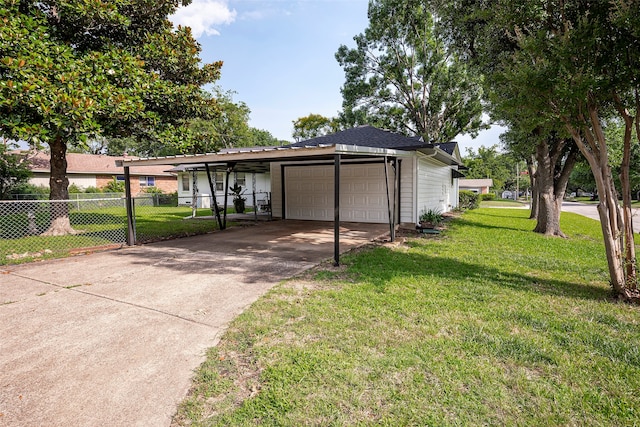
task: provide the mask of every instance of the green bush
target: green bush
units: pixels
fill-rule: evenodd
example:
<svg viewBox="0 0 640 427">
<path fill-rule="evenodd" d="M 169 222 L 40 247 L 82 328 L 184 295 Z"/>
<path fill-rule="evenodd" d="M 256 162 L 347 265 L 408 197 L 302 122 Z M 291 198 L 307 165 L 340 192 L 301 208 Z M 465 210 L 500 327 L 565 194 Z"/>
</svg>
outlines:
<svg viewBox="0 0 640 427">
<path fill-rule="evenodd" d="M 475 209 L 479 207 L 480 200 L 479 195 L 469 190 L 463 190 L 459 192 L 459 206 L 463 209 Z"/>
<path fill-rule="evenodd" d="M 496 199 L 496 195 L 493 193 L 490 193 L 486 194 L 481 194 L 481 200 L 484 201 L 492 201 Z"/>
<path fill-rule="evenodd" d="M 15 187 L 11 192 L 11 194 L 16 195 L 20 195 L 22 196 L 27 195 L 27 197 L 22 197 L 20 198 L 33 199 L 48 199 L 50 192 L 48 187 L 41 185 L 37 186 L 32 184 L 22 184 Z"/>
<path fill-rule="evenodd" d="M 147 194 L 152 194 L 157 195 L 164 194 L 164 192 L 160 188 L 153 186 L 148 187 L 144 188 L 143 192 Z"/>
<path fill-rule="evenodd" d="M 68 193 L 71 194 L 82 193 L 83 191 L 79 186 L 74 183 L 68 186 Z"/>
<path fill-rule="evenodd" d="M 102 192 L 101 189 L 98 188 L 93 186 L 90 186 L 86 188 L 84 192 L 87 193 L 100 193 Z"/>
<path fill-rule="evenodd" d="M 104 187 L 103 191 L 110 193 L 121 193 L 125 192 L 125 182 L 123 181 L 117 181 L 115 177 Z"/>
<path fill-rule="evenodd" d="M 429 223 L 437 226 L 442 222 L 444 218 L 441 212 L 437 209 L 427 209 L 425 208 L 422 212 L 419 218 L 420 222 Z"/>
</svg>

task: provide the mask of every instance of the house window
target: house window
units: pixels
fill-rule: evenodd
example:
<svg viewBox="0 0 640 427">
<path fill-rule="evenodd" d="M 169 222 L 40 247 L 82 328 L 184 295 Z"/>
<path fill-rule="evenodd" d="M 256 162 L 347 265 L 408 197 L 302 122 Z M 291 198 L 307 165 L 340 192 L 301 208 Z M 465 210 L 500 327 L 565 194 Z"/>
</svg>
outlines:
<svg viewBox="0 0 640 427">
<path fill-rule="evenodd" d="M 187 174 L 182 174 L 181 176 L 182 190 L 186 192 L 186 191 L 190 191 L 190 176 Z"/>
<path fill-rule="evenodd" d="M 215 184 L 216 192 L 222 192 L 224 191 L 224 187 L 225 175 L 223 172 L 216 172 L 215 175 Z"/>
<path fill-rule="evenodd" d="M 141 176 L 140 175 L 139 180 L 140 187 L 148 187 L 155 186 L 155 177 L 151 176 Z"/>
<path fill-rule="evenodd" d="M 215 180 L 216 192 L 224 192 L 225 178 L 226 172 L 215 172 Z M 246 179 L 245 178 L 245 173 L 235 173 L 233 178 L 230 179 L 229 185 L 232 186 L 234 182 L 241 186 L 245 188 Z"/>
<path fill-rule="evenodd" d="M 235 183 L 236 183 L 244 188 L 246 187 L 245 183 L 246 183 L 245 177 L 245 173 L 236 173 L 235 178 Z"/>
</svg>

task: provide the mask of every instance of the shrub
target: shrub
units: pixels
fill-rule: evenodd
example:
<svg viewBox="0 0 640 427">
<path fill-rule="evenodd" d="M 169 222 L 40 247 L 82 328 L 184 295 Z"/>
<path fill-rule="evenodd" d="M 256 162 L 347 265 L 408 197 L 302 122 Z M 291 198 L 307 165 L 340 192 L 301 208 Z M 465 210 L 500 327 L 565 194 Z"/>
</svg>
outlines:
<svg viewBox="0 0 640 427">
<path fill-rule="evenodd" d="M 435 209 L 427 209 L 425 208 L 422 212 L 419 218 L 420 222 L 429 223 L 436 225 L 440 224 L 443 220 L 443 215 L 439 210 Z"/>
<path fill-rule="evenodd" d="M 490 193 L 486 194 L 481 194 L 481 200 L 484 201 L 492 201 L 496 199 L 496 195 L 493 193 Z"/>
<path fill-rule="evenodd" d="M 48 199 L 50 192 L 49 188 L 45 186 L 41 185 L 37 186 L 32 184 L 20 184 L 12 189 L 11 194 L 16 195 L 22 196 L 21 199 Z"/>
<path fill-rule="evenodd" d="M 81 193 L 83 192 L 81 188 L 77 185 L 75 183 L 68 185 L 68 193 L 72 194 Z"/>
<path fill-rule="evenodd" d="M 154 186 L 149 186 L 151 187 L 146 187 L 143 191 L 144 193 L 156 195 L 164 194 L 162 190 L 162 189 L 159 188 Z"/>
<path fill-rule="evenodd" d="M 99 188 L 92 186 L 90 186 L 86 188 L 84 192 L 87 193 L 100 193 L 102 192 Z"/>
<path fill-rule="evenodd" d="M 125 185 L 124 181 L 118 181 L 116 180 L 118 179 L 114 178 L 102 189 L 106 192 L 113 193 L 121 193 L 125 192 Z"/>
<path fill-rule="evenodd" d="M 459 206 L 463 209 L 475 209 L 479 207 L 479 195 L 469 190 L 463 190 L 459 192 Z"/>
</svg>

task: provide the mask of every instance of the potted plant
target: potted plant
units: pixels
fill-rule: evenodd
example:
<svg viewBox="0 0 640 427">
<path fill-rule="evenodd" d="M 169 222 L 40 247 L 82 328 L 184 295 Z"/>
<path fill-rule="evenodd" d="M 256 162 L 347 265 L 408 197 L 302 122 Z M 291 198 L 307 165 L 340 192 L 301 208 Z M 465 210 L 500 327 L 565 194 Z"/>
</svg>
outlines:
<svg viewBox="0 0 640 427">
<path fill-rule="evenodd" d="M 240 187 L 237 182 L 229 189 L 233 195 L 233 202 L 236 213 L 245 213 L 245 204 L 246 198 L 242 196 L 246 190 L 243 190 L 241 185 Z"/>
<path fill-rule="evenodd" d="M 421 228 L 429 228 L 433 229 L 442 223 L 443 219 L 443 215 L 439 210 L 435 209 L 426 209 L 422 211 L 422 212 L 419 218 Z"/>
</svg>

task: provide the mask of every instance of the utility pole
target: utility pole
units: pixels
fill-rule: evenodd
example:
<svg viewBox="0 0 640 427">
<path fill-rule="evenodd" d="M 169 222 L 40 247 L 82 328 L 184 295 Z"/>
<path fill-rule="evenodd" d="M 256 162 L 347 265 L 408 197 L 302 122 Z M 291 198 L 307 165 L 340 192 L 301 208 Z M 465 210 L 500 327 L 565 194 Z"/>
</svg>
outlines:
<svg viewBox="0 0 640 427">
<path fill-rule="evenodd" d="M 519 197 L 519 160 L 516 164 L 516 189 L 515 200 L 517 201 Z"/>
</svg>

